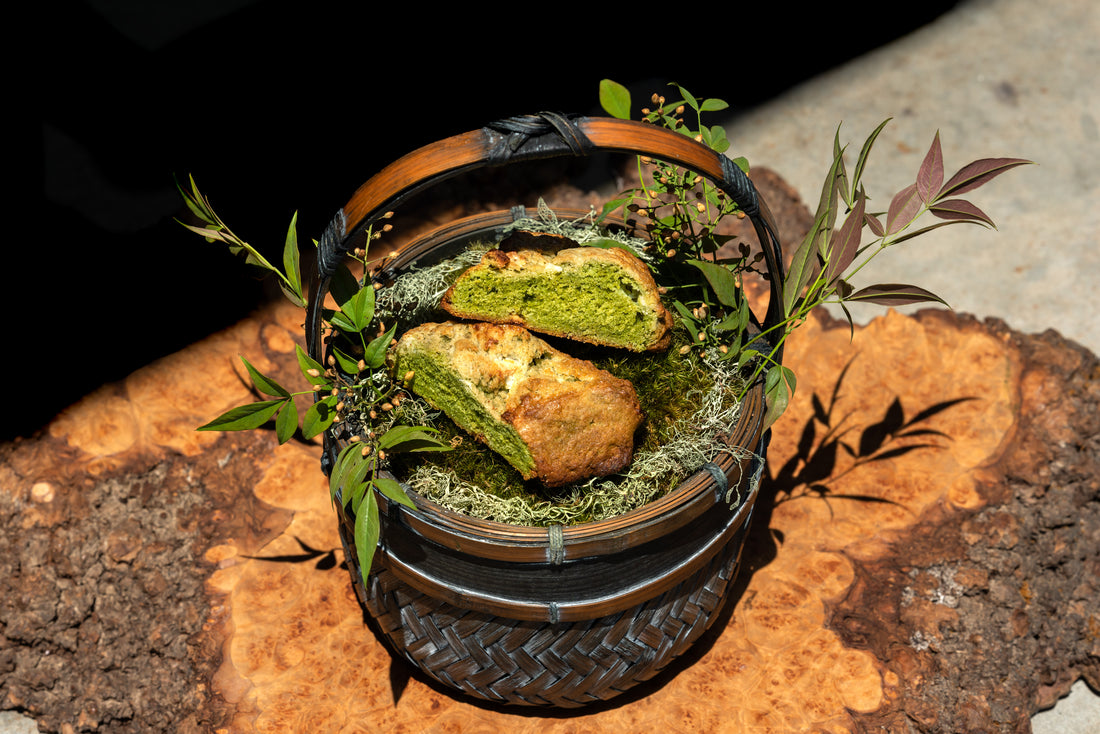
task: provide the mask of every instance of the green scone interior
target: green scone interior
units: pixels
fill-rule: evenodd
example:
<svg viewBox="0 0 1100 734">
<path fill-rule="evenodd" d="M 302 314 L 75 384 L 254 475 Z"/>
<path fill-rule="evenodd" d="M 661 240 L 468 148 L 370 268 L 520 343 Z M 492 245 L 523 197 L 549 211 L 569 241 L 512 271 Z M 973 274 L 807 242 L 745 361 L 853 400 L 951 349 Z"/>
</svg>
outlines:
<svg viewBox="0 0 1100 734">
<path fill-rule="evenodd" d="M 638 352 L 665 349 L 670 342 L 672 318 L 661 302 L 655 281 L 645 265 L 635 256 L 620 247 L 569 247 L 555 252 L 533 249 L 509 251 L 498 249 L 487 252 L 479 263 L 465 272 L 446 293 L 440 305 L 456 317 L 501 323 L 519 324 L 533 331 L 590 343 L 623 348 Z"/>
<path fill-rule="evenodd" d="M 396 347 L 396 372 L 403 375 L 412 372 L 410 389 L 448 416 L 459 426 L 498 453 L 526 479 L 536 478 L 550 487 L 617 472 L 629 464 L 633 456 L 634 435 L 643 418 L 633 385 L 587 362 L 562 353 L 516 325 L 447 322 L 423 324 L 403 334 Z"/>
</svg>

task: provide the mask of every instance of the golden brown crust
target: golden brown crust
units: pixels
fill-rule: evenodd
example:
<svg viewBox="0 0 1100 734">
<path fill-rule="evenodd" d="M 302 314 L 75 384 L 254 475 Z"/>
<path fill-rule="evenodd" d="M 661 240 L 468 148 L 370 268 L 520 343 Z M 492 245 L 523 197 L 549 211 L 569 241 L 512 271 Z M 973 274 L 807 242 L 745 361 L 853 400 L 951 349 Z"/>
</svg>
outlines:
<svg viewBox="0 0 1100 734">
<path fill-rule="evenodd" d="M 517 430 L 531 452 L 539 478 L 548 486 L 559 486 L 595 476 L 604 476 L 621 470 L 629 465 L 633 456 L 634 434 L 643 417 L 631 383 L 603 373 L 593 379 L 580 382 L 562 383 L 539 377 L 530 378 L 519 386 L 502 418 Z"/>
<path fill-rule="evenodd" d="M 661 351 L 668 348 L 671 342 L 673 318 L 661 301 L 657 285 L 645 264 L 632 254 L 619 247 L 567 247 L 563 249 L 525 247 L 517 250 L 494 249 L 486 252 L 479 264 L 470 269 L 467 273 L 480 269 L 491 268 L 505 273 L 542 272 L 567 266 L 580 266 L 591 261 L 603 261 L 619 268 L 640 287 L 639 303 L 646 311 L 656 315 L 656 327 L 644 351 Z M 545 334 L 598 345 L 624 346 L 586 335 L 542 325 L 532 325 L 520 314 L 511 314 L 501 317 L 465 310 L 452 302 L 453 286 L 444 294 L 440 306 L 454 317 L 506 324 L 515 324 Z"/>
<path fill-rule="evenodd" d="M 445 360 L 495 418 L 512 426 L 524 441 L 535 462 L 535 477 L 552 487 L 613 473 L 628 466 L 633 457 L 634 434 L 644 418 L 632 384 L 588 362 L 562 353 L 521 327 L 505 324 L 444 322 L 422 325 L 406 333 L 399 348 L 431 350 Z"/>
</svg>

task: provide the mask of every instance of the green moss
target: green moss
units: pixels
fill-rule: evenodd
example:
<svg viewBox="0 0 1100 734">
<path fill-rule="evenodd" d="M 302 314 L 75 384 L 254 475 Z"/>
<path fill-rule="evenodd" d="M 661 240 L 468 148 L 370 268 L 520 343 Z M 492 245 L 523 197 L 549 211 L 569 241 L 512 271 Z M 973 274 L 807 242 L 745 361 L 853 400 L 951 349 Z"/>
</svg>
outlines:
<svg viewBox="0 0 1100 734">
<path fill-rule="evenodd" d="M 665 351 L 640 354 L 627 354 L 611 351 L 593 358 L 594 364 L 618 377 L 628 380 L 633 384 L 645 419 L 643 432 L 636 450 L 645 451 L 656 450 L 670 438 L 673 432 L 699 408 L 698 392 L 711 388 L 714 382 L 713 377 L 693 351 L 687 355 L 679 355 L 679 348 L 688 342 L 688 334 L 679 330 L 673 334 L 676 338 L 672 347 Z"/>
<path fill-rule="evenodd" d="M 524 481 L 521 474 L 497 453 L 476 440 L 443 414 L 433 413 L 419 397 L 403 401 L 398 419 L 414 425 L 431 425 L 457 446 L 453 452 L 398 454 L 389 459 L 392 470 L 423 495 L 455 511 L 502 522 L 529 525 L 571 524 L 609 518 L 643 505 L 670 491 L 701 465 L 723 451 L 730 451 L 716 437 L 731 428 L 740 409 L 735 400 L 742 382 L 727 364 L 700 358 L 694 349 L 686 357 L 677 350 L 690 341 L 685 329 L 674 328 L 672 347 L 660 353 L 636 353 L 549 339 L 554 345 L 577 357 L 588 359 L 615 375 L 629 380 L 634 385 L 646 419 L 638 437 L 633 465 L 622 474 L 549 491 L 536 481 Z M 412 270 L 378 293 L 379 310 L 386 320 L 396 319 L 408 328 L 423 321 L 444 319 L 436 309 L 439 297 L 467 267 L 479 261 L 487 245 L 478 245 L 451 260 Z M 558 297 L 560 313 L 580 309 L 586 318 L 597 320 L 587 296 Z M 575 239 L 583 240 L 577 232 L 566 232 Z M 404 416 L 404 412 L 416 409 L 415 415 Z"/>
<path fill-rule="evenodd" d="M 645 348 L 648 338 L 657 328 L 656 314 L 646 314 L 639 302 L 640 293 L 635 283 L 618 268 L 605 263 L 590 263 L 579 267 L 568 266 L 549 278 L 545 273 L 501 275 L 495 270 L 472 272 L 458 281 L 451 295 L 452 302 L 461 310 L 484 314 L 487 319 L 502 319 L 519 314 L 532 329 L 552 332 L 578 334 L 640 350 Z"/>
<path fill-rule="evenodd" d="M 736 388 L 716 383 L 713 367 L 694 355 L 680 355 L 677 348 L 687 342 L 687 334 L 677 329 L 674 346 L 668 352 L 637 354 L 593 347 L 572 350 L 576 356 L 590 359 L 598 366 L 633 383 L 645 417 L 636 448 L 634 465 L 625 473 L 550 491 L 536 481 L 524 481 L 519 472 L 444 416 L 434 421 L 432 425 L 457 444 L 454 451 L 436 454 L 420 454 L 395 457 L 395 472 L 409 479 L 415 490 L 454 510 L 498 521 L 529 525 L 572 524 L 612 517 L 640 506 L 672 490 L 703 462 L 711 460 L 720 447 L 715 444 L 716 425 L 725 431 L 736 412 Z"/>
</svg>

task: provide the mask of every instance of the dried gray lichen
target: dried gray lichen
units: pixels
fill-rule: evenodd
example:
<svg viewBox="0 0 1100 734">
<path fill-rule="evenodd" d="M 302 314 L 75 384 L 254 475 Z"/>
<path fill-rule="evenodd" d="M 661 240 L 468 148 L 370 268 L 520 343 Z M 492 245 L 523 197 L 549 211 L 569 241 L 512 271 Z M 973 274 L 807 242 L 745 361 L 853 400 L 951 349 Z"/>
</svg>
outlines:
<svg viewBox="0 0 1100 734">
<path fill-rule="evenodd" d="M 714 377 L 714 383 L 697 391 L 699 409 L 675 428 L 670 439 L 654 450 L 637 452 L 628 470 L 610 477 L 594 478 L 568 488 L 566 498 L 553 501 L 518 497 L 502 498 L 460 478 L 452 471 L 426 464 L 418 466 L 404 482 L 416 493 L 447 508 L 477 518 L 521 525 L 544 526 L 554 524 L 566 525 L 608 519 L 641 507 L 665 494 L 722 452 L 739 461 L 748 455 L 743 449 L 733 450 L 719 438 L 730 431 L 740 414 L 740 404 L 729 400 L 730 394 L 736 394 L 741 376 L 724 364 L 710 358 L 707 363 Z M 735 482 L 725 500 L 735 505 L 741 501 Z"/>
<path fill-rule="evenodd" d="M 542 526 L 608 519 L 639 508 L 667 493 L 720 453 L 731 454 L 738 461 L 745 458 L 743 450 L 733 450 L 720 439 L 732 429 L 740 413 L 740 404 L 730 397 L 737 395 L 743 378 L 730 362 L 720 361 L 715 353 L 702 356 L 712 382 L 696 389 L 691 396 L 700 407 L 671 430 L 670 437 L 654 450 L 638 450 L 628 471 L 608 477 L 596 478 L 571 486 L 554 501 L 529 497 L 501 497 L 457 476 L 453 471 L 426 463 L 417 466 L 403 482 L 416 493 L 447 508 L 472 517 L 519 525 Z M 474 243 L 452 258 L 421 267 L 414 264 L 376 294 L 376 308 L 383 320 L 398 319 L 415 324 L 436 314 L 440 300 L 457 275 L 478 262 L 492 244 Z M 579 243 L 611 238 L 645 260 L 641 241 L 620 233 L 608 233 L 596 227 L 592 218 L 562 222 L 541 200 L 538 216 L 519 220 L 504 232 L 514 229 L 551 233 L 568 237 Z M 734 484 L 725 500 L 735 505 L 741 500 Z M 432 411 L 425 407 L 418 416 L 428 421 Z M 413 401 L 406 401 L 402 408 L 411 409 Z"/>
</svg>

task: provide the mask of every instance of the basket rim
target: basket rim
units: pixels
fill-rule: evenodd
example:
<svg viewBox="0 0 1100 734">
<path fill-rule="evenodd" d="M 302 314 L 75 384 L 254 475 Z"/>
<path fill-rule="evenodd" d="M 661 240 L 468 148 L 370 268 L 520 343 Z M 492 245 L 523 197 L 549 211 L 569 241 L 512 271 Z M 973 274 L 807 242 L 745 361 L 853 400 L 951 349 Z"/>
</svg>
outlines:
<svg viewBox="0 0 1100 734">
<path fill-rule="evenodd" d="M 661 497 L 638 508 L 611 518 L 572 525 L 547 527 L 511 524 L 469 516 L 447 508 L 403 486 L 417 507 L 416 512 L 375 492 L 380 512 L 388 514 L 425 538 L 445 547 L 457 549 L 486 559 L 543 564 L 557 554 L 565 561 L 598 555 L 610 546 L 620 551 L 636 547 L 681 528 L 723 502 L 726 492 L 710 469 L 700 468 L 678 486 Z M 763 384 L 759 381 L 746 395 L 740 417 L 726 440 L 732 450 L 744 450 L 748 455 L 738 461 L 724 451 L 710 463 L 724 476 L 727 487 L 742 487 L 750 480 L 748 466 L 759 445 L 764 412 Z M 732 510 L 736 511 L 748 501 L 744 496 Z M 561 540 L 555 542 L 553 535 L 558 532 Z M 557 542 L 561 547 L 554 551 Z"/>
<path fill-rule="evenodd" d="M 746 394 L 738 419 L 724 441 L 730 449 L 713 457 L 709 468 L 701 467 L 666 494 L 640 507 L 611 518 L 560 527 L 560 539 L 553 539 L 551 527 L 512 524 L 473 517 L 450 509 L 417 493 L 402 482 L 403 488 L 418 508 L 416 512 L 376 491 L 379 511 L 396 517 L 420 535 L 447 548 L 457 548 L 486 559 L 536 563 L 545 562 L 551 557 L 571 560 L 599 554 L 608 545 L 622 550 L 636 547 L 681 528 L 723 501 L 728 488 L 744 485 L 747 462 L 759 445 L 765 408 L 763 379 L 759 378 Z M 402 246 L 378 278 L 388 277 L 412 265 L 421 258 L 451 248 L 460 248 L 475 238 L 502 237 L 502 230 L 525 214 L 523 206 L 505 210 L 493 210 L 470 215 L 434 228 Z M 556 216 L 577 219 L 590 214 L 585 210 L 549 207 Z M 610 226 L 626 226 L 621 220 L 612 220 Z M 400 482 L 401 478 L 387 471 L 385 475 Z"/>
<path fill-rule="evenodd" d="M 483 583 L 469 583 L 469 578 L 455 579 L 453 567 L 430 566 L 414 554 L 402 555 L 383 545 L 379 549 L 380 563 L 398 580 L 438 601 L 445 602 L 459 608 L 516 620 L 557 624 L 590 620 L 625 611 L 654 599 L 700 572 L 731 543 L 747 531 L 759 490 L 759 483 L 753 483 L 746 496 L 733 513 L 691 542 L 677 547 L 678 558 L 655 573 L 645 564 L 636 563 L 611 577 L 602 577 L 602 589 L 590 590 L 597 578 L 582 560 L 545 574 L 548 564 L 523 564 L 510 557 L 506 573 L 516 580 L 541 571 L 544 584 L 550 578 L 549 586 L 540 586 L 538 593 L 532 593 L 526 584 L 501 583 L 499 576 L 501 569 L 482 571 Z M 635 549 L 625 548 L 608 555 L 622 557 Z M 649 539 L 650 546 L 660 543 L 660 539 Z"/>
</svg>

